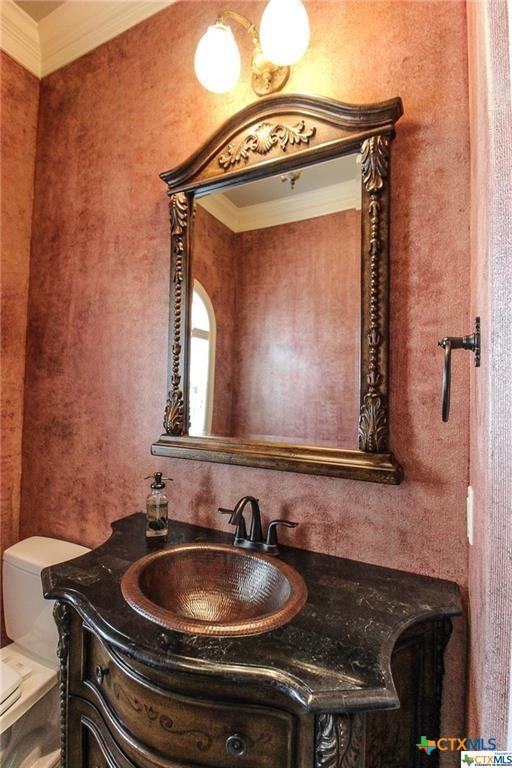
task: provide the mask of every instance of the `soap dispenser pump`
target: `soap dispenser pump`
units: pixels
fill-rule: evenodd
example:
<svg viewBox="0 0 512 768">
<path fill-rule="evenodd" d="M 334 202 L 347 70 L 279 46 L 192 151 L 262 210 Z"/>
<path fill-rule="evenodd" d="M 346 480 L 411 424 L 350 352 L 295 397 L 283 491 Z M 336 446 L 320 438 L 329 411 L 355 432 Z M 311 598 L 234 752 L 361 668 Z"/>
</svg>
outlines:
<svg viewBox="0 0 512 768">
<path fill-rule="evenodd" d="M 153 542 L 160 541 L 166 541 L 168 534 L 168 499 L 165 490 L 166 486 L 164 480 L 168 480 L 172 481 L 172 478 L 163 478 L 161 471 L 153 474 L 144 479 L 154 478 L 151 484 L 151 491 L 146 500 L 146 539 Z"/>
</svg>

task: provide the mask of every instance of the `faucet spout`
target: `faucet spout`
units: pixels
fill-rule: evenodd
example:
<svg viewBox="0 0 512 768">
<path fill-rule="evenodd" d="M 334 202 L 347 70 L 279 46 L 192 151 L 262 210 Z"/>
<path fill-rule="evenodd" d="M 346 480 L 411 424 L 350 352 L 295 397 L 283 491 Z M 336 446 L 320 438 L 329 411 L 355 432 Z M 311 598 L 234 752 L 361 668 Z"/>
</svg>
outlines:
<svg viewBox="0 0 512 768">
<path fill-rule="evenodd" d="M 241 498 L 237 503 L 233 511 L 233 518 L 238 519 L 238 514 L 242 514 L 247 504 L 251 505 L 251 521 L 249 531 L 249 541 L 258 543 L 264 541 L 261 522 L 261 514 L 259 506 L 259 500 L 252 496 L 248 495 Z"/>
<path fill-rule="evenodd" d="M 290 528 L 295 528 L 299 524 L 285 520 L 274 520 L 269 523 L 266 541 L 263 535 L 259 500 L 252 496 L 248 495 L 243 497 L 238 501 L 233 510 L 219 507 L 219 511 L 224 514 L 230 515 L 229 523 L 236 527 L 234 542 L 235 546 L 270 555 L 277 555 L 279 552 L 276 529 L 280 525 Z M 244 511 L 248 503 L 251 507 L 252 516 L 250 525 L 249 536 L 247 536 Z"/>
<path fill-rule="evenodd" d="M 264 541 L 261 525 L 261 515 L 259 501 L 253 496 L 243 496 L 235 505 L 234 509 L 226 509 L 220 506 L 218 511 L 232 516 L 229 519 L 230 525 L 237 525 L 237 530 L 235 536 L 241 547 L 241 542 L 259 544 Z M 251 504 L 251 525 L 249 529 L 249 536 L 247 536 L 244 515 L 244 511 L 247 504 Z"/>
</svg>

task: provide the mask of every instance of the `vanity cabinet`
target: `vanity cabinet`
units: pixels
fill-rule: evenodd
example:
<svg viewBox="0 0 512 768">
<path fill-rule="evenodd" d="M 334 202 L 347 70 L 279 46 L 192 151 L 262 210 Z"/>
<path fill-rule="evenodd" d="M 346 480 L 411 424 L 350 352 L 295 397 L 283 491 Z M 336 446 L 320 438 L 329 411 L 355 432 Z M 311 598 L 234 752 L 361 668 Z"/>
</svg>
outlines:
<svg viewBox="0 0 512 768">
<path fill-rule="evenodd" d="M 191 691 L 186 679 L 166 681 L 149 667 L 135 666 L 128 657 L 101 641 L 74 610 L 65 604 L 60 604 L 61 638 L 68 644 L 65 651 L 61 640 L 62 680 L 64 766 L 71 768 L 95 766 L 127 766 L 141 768 L 176 768 L 183 766 L 226 768 L 295 768 L 310 767 L 312 763 L 297 753 L 313 738 L 313 720 L 282 709 L 234 700 L 232 692 L 203 682 L 201 692 Z"/>
<path fill-rule="evenodd" d="M 450 633 L 450 620 L 422 623 L 405 632 L 397 644 L 392 657 L 392 668 L 401 706 L 397 709 L 317 714 L 276 706 L 271 692 L 246 690 L 235 692 L 236 686 L 223 686 L 194 675 L 180 676 L 158 672 L 135 661 L 98 638 L 74 609 L 61 602 L 58 613 L 60 631 L 63 768 L 245 768 L 383 768 L 391 757 L 396 768 L 419 768 L 427 764 L 425 757 L 415 746 L 419 734 L 438 734 L 443 665 L 442 654 Z M 436 766 L 435 754 L 428 762 L 428 766 Z"/>
<path fill-rule="evenodd" d="M 104 644 L 82 621 L 76 612 L 69 610 L 69 635 L 68 689 L 63 693 L 71 705 L 65 731 L 69 767 L 94 765 L 98 749 L 103 755 L 103 764 L 110 765 L 117 746 L 123 751 L 122 765 L 144 768 L 190 765 L 199 767 L 232 768 L 243 766 L 254 768 L 292 768 L 302 764 L 296 756 L 300 725 L 309 726 L 291 713 L 276 708 L 223 700 L 219 691 L 213 699 L 205 684 L 194 685 L 193 680 L 165 684 L 153 674 L 151 668 L 135 669 L 128 658 Z"/>
<path fill-rule="evenodd" d="M 286 625 L 253 637 L 212 637 L 171 632 L 138 614 L 123 599 L 119 582 L 129 566 L 147 553 L 144 538 L 144 515 L 137 514 L 116 522 L 111 540 L 77 560 L 46 568 L 42 575 L 44 596 L 56 600 L 54 613 L 59 632 L 62 768 L 388 768 L 437 768 L 439 756 L 418 751 L 416 745 L 422 736 L 439 737 L 443 673 L 443 653 L 451 632 L 451 617 L 461 612 L 458 588 L 452 583 L 290 548 L 282 548 L 281 557 L 302 575 L 308 587 L 308 600 L 302 611 Z M 173 522 L 168 546 L 201 541 L 228 543 L 231 537 L 204 528 Z"/>
</svg>

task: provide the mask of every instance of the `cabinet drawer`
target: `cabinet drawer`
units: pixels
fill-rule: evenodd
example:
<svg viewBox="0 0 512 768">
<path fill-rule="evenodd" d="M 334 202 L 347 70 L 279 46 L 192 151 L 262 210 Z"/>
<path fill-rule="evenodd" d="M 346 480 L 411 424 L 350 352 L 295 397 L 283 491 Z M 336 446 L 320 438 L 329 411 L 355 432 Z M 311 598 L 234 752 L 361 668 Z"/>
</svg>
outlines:
<svg viewBox="0 0 512 768">
<path fill-rule="evenodd" d="M 292 768 L 294 764 L 294 739 L 295 723 L 292 715 L 265 707 L 222 704 L 199 698 L 191 698 L 165 690 L 133 672 L 120 657 L 108 650 L 92 633 L 86 632 L 87 646 L 84 660 L 83 681 L 90 697 L 110 714 L 134 740 L 140 744 L 143 752 L 152 751 L 170 761 L 176 760 L 208 767 L 223 768 Z"/>
<path fill-rule="evenodd" d="M 66 768 L 205 768 L 195 763 L 176 761 L 161 755 L 155 755 L 138 745 L 118 728 L 114 726 L 115 738 L 111 733 L 99 711 L 88 701 L 71 695 L 69 699 L 69 726 L 67 744 L 67 755 Z"/>
</svg>

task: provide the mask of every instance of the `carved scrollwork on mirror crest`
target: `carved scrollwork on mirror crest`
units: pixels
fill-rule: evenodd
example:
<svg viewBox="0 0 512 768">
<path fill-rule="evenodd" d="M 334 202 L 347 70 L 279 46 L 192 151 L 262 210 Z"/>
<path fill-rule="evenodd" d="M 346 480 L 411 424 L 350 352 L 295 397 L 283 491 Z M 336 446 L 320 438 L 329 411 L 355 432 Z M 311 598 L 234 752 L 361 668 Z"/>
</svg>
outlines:
<svg viewBox="0 0 512 768">
<path fill-rule="evenodd" d="M 304 144 L 308 145 L 311 138 L 315 136 L 316 127 L 306 127 L 305 121 L 301 120 L 295 126 L 289 126 L 282 124 L 261 123 L 239 143 L 237 147 L 232 143 L 228 144 L 226 150 L 218 157 L 218 165 L 225 170 L 242 162 L 247 162 L 251 153 L 266 155 L 274 146 L 278 146 L 284 152 L 290 146 Z"/>
<path fill-rule="evenodd" d="M 184 297 L 183 293 L 185 249 L 187 230 L 189 223 L 189 206 L 188 199 L 185 193 L 170 194 L 169 206 L 171 231 L 173 273 L 172 278 L 174 297 L 174 309 L 172 321 L 171 360 L 171 384 L 167 399 L 164 415 L 164 427 L 166 434 L 175 435 L 180 435 L 184 433 L 185 419 L 185 409 L 180 369 L 180 359 L 182 348 Z"/>
<path fill-rule="evenodd" d="M 316 724 L 315 759 L 315 768 L 360 768 L 362 756 L 364 751 L 364 719 L 362 715 L 356 714 L 335 715 L 326 713 L 318 716 Z"/>
<path fill-rule="evenodd" d="M 368 252 L 369 264 L 369 319 L 367 339 L 368 354 L 367 389 L 361 404 L 359 423 L 359 446 L 361 450 L 369 452 L 381 452 L 387 450 L 388 436 L 387 402 L 382 389 L 384 378 L 381 369 L 381 347 L 383 340 L 381 329 L 380 304 L 380 283 L 381 257 L 383 245 L 381 231 L 382 206 L 381 195 L 387 178 L 389 158 L 389 139 L 385 136 L 377 135 L 364 141 L 361 148 L 361 167 L 363 187 L 368 196 L 369 230 Z"/>
</svg>

